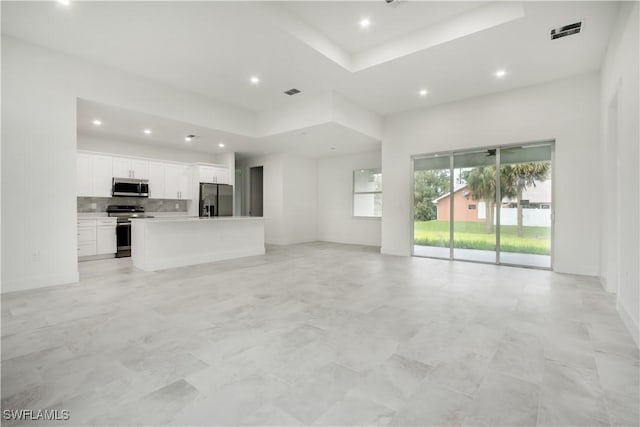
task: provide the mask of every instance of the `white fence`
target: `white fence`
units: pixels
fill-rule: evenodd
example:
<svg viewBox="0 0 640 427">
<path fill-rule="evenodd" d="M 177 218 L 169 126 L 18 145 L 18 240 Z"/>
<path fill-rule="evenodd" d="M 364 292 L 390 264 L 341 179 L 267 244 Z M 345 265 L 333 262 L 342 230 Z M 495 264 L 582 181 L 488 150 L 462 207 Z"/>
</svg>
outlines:
<svg viewBox="0 0 640 427">
<path fill-rule="evenodd" d="M 551 227 L 551 209 L 523 209 L 523 226 L 534 226 Z M 517 225 L 517 208 L 501 208 L 500 215 L 500 221 L 502 225 Z"/>
<path fill-rule="evenodd" d="M 523 226 L 532 226 L 551 227 L 551 217 L 552 209 L 533 209 L 523 208 Z M 517 208 L 501 208 L 500 213 L 500 217 L 501 225 L 517 225 Z M 484 204 L 481 202 L 478 207 L 478 219 L 486 219 Z M 495 209 L 494 207 L 494 224 L 495 222 Z"/>
</svg>

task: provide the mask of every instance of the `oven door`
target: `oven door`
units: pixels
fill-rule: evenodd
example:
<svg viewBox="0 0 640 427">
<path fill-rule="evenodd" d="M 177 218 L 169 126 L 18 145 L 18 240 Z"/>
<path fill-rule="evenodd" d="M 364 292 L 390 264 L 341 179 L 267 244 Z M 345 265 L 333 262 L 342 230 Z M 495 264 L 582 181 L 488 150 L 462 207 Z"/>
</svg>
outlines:
<svg viewBox="0 0 640 427">
<path fill-rule="evenodd" d="M 117 250 L 116 257 L 124 257 L 131 256 L 131 222 L 119 222 L 116 228 L 117 246 Z"/>
</svg>

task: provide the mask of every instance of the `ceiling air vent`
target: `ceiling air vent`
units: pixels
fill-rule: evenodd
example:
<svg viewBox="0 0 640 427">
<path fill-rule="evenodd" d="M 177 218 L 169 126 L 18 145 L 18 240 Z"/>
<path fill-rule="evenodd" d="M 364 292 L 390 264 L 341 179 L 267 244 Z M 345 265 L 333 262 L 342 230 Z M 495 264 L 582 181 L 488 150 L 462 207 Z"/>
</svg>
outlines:
<svg viewBox="0 0 640 427">
<path fill-rule="evenodd" d="M 290 96 L 300 93 L 301 91 L 295 88 L 293 88 L 291 89 L 284 92 L 284 93 Z"/>
<path fill-rule="evenodd" d="M 582 22 L 579 22 L 552 29 L 550 33 L 551 39 L 552 40 L 580 33 L 582 24 Z"/>
</svg>

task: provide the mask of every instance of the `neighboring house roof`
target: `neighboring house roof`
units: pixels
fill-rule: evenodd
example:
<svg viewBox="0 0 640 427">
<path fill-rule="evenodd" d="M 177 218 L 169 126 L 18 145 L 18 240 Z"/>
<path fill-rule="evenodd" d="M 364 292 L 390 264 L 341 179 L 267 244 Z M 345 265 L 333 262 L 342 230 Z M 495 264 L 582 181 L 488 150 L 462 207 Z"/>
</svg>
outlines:
<svg viewBox="0 0 640 427">
<path fill-rule="evenodd" d="M 451 192 L 447 193 L 446 193 L 439 197 L 433 200 L 432 203 L 436 204 L 441 200 L 445 198 L 449 197 L 450 193 Z M 454 193 L 455 193 L 461 190 L 466 187 L 467 187 L 467 184 L 458 184 L 454 186 Z"/>
</svg>

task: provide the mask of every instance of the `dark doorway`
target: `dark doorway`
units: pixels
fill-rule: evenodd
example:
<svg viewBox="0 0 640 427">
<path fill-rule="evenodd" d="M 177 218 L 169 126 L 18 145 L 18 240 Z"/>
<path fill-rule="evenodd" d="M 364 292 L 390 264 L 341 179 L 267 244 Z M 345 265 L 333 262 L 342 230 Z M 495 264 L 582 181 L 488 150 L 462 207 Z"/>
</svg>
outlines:
<svg viewBox="0 0 640 427">
<path fill-rule="evenodd" d="M 263 167 L 250 167 L 250 197 L 249 216 L 263 217 Z"/>
</svg>

